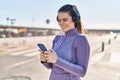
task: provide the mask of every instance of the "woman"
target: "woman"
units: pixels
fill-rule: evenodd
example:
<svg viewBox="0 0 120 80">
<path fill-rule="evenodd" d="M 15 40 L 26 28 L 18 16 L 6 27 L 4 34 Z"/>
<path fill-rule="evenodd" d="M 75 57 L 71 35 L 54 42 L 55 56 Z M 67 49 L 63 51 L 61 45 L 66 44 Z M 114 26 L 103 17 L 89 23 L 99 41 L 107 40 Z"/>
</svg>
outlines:
<svg viewBox="0 0 120 80">
<path fill-rule="evenodd" d="M 82 28 L 80 19 L 80 15 L 76 7 L 76 6 L 68 4 L 63 6 L 58 10 L 57 20 L 59 25 L 60 25 L 61 29 L 65 34 L 63 35 L 57 35 L 53 41 L 53 45 L 52 49 L 49 50 L 45 52 L 44 53 L 41 49 L 40 52 L 40 59 L 42 63 L 45 67 L 50 68 L 52 71 L 49 80 L 80 80 L 80 76 L 81 77 L 85 76 L 87 69 L 89 58 L 90 49 L 89 46 L 88 42 L 85 36 L 83 35 L 82 34 Z"/>
</svg>

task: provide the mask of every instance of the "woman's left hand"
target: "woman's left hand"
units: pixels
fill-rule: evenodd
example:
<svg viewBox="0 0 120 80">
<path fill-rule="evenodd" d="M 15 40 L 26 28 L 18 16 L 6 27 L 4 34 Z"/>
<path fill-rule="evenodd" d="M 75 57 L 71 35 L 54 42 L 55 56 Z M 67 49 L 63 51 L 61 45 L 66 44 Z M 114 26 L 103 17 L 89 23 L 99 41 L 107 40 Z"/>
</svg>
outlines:
<svg viewBox="0 0 120 80">
<path fill-rule="evenodd" d="M 44 52 L 45 54 L 44 55 L 47 61 L 48 62 L 52 63 L 56 63 L 58 57 L 56 53 L 53 49 L 49 49 L 49 50 Z"/>
</svg>

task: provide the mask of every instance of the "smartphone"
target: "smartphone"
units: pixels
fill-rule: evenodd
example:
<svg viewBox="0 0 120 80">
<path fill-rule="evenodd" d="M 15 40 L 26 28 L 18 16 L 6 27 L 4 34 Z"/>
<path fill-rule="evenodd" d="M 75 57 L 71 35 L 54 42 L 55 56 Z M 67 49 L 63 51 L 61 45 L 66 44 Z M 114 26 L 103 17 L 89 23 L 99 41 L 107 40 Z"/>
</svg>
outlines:
<svg viewBox="0 0 120 80">
<path fill-rule="evenodd" d="M 47 51 L 47 48 L 43 45 L 45 44 L 37 44 L 39 48 L 43 51 Z"/>
</svg>

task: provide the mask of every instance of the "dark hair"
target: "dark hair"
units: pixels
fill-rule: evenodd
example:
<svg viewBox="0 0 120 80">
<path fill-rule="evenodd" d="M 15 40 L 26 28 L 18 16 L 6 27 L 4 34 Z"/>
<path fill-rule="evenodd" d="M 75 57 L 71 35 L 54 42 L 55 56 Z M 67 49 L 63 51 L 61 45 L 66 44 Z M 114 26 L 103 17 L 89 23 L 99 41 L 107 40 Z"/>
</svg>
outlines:
<svg viewBox="0 0 120 80">
<path fill-rule="evenodd" d="M 75 24 L 75 26 L 80 34 L 81 32 L 82 34 L 82 26 L 81 22 L 80 15 L 79 11 L 78 11 L 76 6 L 74 5 L 67 4 L 63 6 L 57 11 L 60 12 L 68 12 L 71 17 L 72 15 L 72 19 Z M 57 22 L 58 20 L 58 15 L 57 17 Z"/>
</svg>

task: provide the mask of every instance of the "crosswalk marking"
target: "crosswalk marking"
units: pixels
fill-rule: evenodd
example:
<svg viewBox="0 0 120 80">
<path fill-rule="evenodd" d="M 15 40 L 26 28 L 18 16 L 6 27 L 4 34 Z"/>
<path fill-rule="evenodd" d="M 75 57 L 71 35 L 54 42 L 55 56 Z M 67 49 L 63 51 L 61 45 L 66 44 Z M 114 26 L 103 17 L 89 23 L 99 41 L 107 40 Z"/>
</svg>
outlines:
<svg viewBox="0 0 120 80">
<path fill-rule="evenodd" d="M 7 66 L 4 67 L 4 69 L 8 69 L 18 66 L 29 63 L 35 60 L 36 59 L 31 59 L 29 60 L 28 60 L 20 62 Z"/>
<path fill-rule="evenodd" d="M 25 54 L 22 56 L 29 57 L 35 56 L 40 54 L 40 52 L 35 52 L 31 53 Z"/>
<path fill-rule="evenodd" d="M 33 50 L 29 50 L 17 52 L 11 53 L 10 55 L 14 56 L 18 56 L 24 54 L 34 52 L 38 50 L 36 49 L 31 49 Z"/>
</svg>

